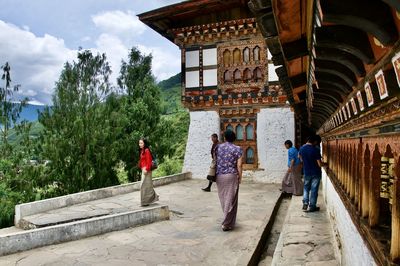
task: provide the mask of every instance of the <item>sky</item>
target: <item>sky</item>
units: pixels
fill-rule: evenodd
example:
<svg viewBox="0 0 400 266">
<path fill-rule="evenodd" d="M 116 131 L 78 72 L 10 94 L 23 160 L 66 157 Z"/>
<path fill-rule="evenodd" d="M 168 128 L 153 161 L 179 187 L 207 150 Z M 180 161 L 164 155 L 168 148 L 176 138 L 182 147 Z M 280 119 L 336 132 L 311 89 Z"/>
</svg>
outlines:
<svg viewBox="0 0 400 266">
<path fill-rule="evenodd" d="M 95 53 L 106 53 L 113 71 L 111 79 L 115 83 L 120 68 L 121 60 L 127 60 L 129 49 L 135 46 L 144 53 L 153 55 L 153 73 L 159 82 L 180 72 L 180 53 L 178 47 L 138 20 L 137 14 L 182 1 L 183 0 L 0 0 L 0 66 L 8 62 L 11 67 L 11 75 L 13 85 L 21 84 L 20 90 L 14 96 L 18 98 L 28 97 L 31 104 L 51 105 L 55 84 L 58 79 L 65 62 L 76 60 L 78 48 L 89 49 Z M 4 81 L 0 81 L 0 87 L 4 87 Z"/>
</svg>

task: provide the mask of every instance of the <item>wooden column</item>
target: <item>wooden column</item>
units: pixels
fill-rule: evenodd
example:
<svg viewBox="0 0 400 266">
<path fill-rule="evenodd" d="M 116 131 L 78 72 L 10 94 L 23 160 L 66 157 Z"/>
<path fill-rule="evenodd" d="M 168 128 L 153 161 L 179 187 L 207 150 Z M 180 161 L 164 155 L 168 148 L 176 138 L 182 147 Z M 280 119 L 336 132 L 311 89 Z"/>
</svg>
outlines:
<svg viewBox="0 0 400 266">
<path fill-rule="evenodd" d="M 362 158 L 362 143 L 359 143 L 357 146 L 357 158 L 355 162 L 356 164 L 356 186 L 355 195 L 356 201 L 355 201 L 357 205 L 359 213 L 361 213 L 362 193 L 362 185 L 361 172 L 363 163 Z"/>
<path fill-rule="evenodd" d="M 350 157 L 350 162 L 351 160 L 350 167 L 350 197 L 354 202 L 355 198 L 355 191 L 356 177 L 356 173 L 355 168 L 356 168 L 355 164 L 356 160 L 356 151 L 354 146 L 352 143 L 350 151 L 351 152 Z"/>
<path fill-rule="evenodd" d="M 363 159 L 362 157 L 363 164 L 361 180 L 362 186 L 362 217 L 366 218 L 367 216 L 368 218 L 369 210 L 369 187 L 370 165 L 370 154 L 368 145 L 367 144 L 365 152 L 363 154 Z"/>
<path fill-rule="evenodd" d="M 392 214 L 391 239 L 390 255 L 392 260 L 396 262 L 400 262 L 400 185 L 399 170 L 400 172 L 399 165 L 399 161 L 398 163 L 397 161 L 396 166 L 394 181 L 393 193 Z"/>
<path fill-rule="evenodd" d="M 378 225 L 379 221 L 380 203 L 380 185 L 381 163 L 381 155 L 379 152 L 378 147 L 376 144 L 375 147 L 372 158 L 372 165 L 370 177 L 370 181 L 369 202 L 369 223 L 370 227 L 374 227 Z"/>
<path fill-rule="evenodd" d="M 345 151 L 346 149 L 345 156 L 345 184 L 346 192 L 349 196 L 350 192 L 350 164 L 351 160 L 350 149 L 349 145 L 346 145 Z"/>
</svg>

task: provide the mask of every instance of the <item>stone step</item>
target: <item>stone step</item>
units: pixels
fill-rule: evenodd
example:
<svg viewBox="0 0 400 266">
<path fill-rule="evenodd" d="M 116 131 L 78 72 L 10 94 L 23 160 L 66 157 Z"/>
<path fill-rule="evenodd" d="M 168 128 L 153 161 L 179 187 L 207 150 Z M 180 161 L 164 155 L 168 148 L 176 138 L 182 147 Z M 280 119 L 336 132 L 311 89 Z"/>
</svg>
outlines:
<svg viewBox="0 0 400 266">
<path fill-rule="evenodd" d="M 302 210 L 302 196 L 292 196 L 291 200 L 280 236 L 274 253 L 271 265 L 275 266 L 308 265 L 315 265 L 333 266 L 340 265 L 337 255 L 337 250 L 329 218 L 326 211 L 326 207 L 320 190 L 320 196 L 317 204 L 321 210 L 317 212 L 307 213 Z"/>
<path fill-rule="evenodd" d="M 55 209 L 32 215 L 24 217 L 19 223 L 19 227 L 25 230 L 45 227 L 60 224 L 83 220 L 98 217 L 144 209 L 140 205 L 140 193 L 128 193 L 111 197 L 95 200 L 73 205 L 67 207 Z"/>
<path fill-rule="evenodd" d="M 132 209 L 125 206 L 119 207 L 120 206 L 103 207 L 91 209 L 78 210 L 78 213 L 71 212 L 67 213 L 70 218 L 64 216 L 62 217 L 53 214 L 51 218 L 49 211 L 56 210 L 58 213 L 60 209 L 78 205 L 84 203 L 114 197 L 120 195 L 125 195 L 132 192 L 140 190 L 140 181 L 126 184 L 87 191 L 38 201 L 21 204 L 15 206 L 15 226 L 27 229 L 35 228 L 84 219 L 92 217 L 97 217 L 113 213 L 108 210 L 104 212 L 104 209 L 122 209 L 117 212 L 127 211 Z M 183 181 L 191 178 L 191 173 L 187 172 L 153 179 L 153 183 L 155 187 L 171 184 L 171 183 Z M 46 213 L 47 217 L 41 219 L 42 213 Z M 129 203 L 134 207 L 135 202 Z M 32 223 L 29 222 L 31 218 Z"/>
<path fill-rule="evenodd" d="M 123 230 L 132 227 L 148 224 L 155 222 L 169 219 L 169 206 L 156 204 L 142 209 L 112 214 L 94 218 L 90 218 L 82 220 L 34 229 L 21 231 L 9 229 L 9 232 L 4 232 L 0 237 L 0 256 L 6 255 L 39 247 L 71 241 L 102 234 L 113 231 Z"/>
</svg>

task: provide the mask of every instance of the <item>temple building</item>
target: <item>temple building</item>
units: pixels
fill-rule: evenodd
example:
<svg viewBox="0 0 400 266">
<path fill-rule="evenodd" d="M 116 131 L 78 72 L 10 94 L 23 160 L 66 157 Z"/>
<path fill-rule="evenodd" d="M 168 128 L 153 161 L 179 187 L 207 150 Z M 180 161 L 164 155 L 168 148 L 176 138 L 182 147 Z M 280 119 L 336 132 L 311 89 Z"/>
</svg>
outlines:
<svg viewBox="0 0 400 266">
<path fill-rule="evenodd" d="M 300 146 L 311 132 L 322 136 L 322 155 L 326 165 L 323 170 L 321 200 L 325 200 L 332 222 L 343 265 L 399 265 L 400 261 L 400 94 L 400 2 L 395 0 L 278 0 L 199 0 L 183 2 L 139 15 L 139 19 L 180 47 L 182 62 L 182 102 L 190 111 L 191 121 L 185 161 L 185 169 L 193 172 L 194 177 L 204 177 L 209 161 L 209 135 L 231 128 L 237 133 L 238 143 L 244 150 L 245 169 L 252 170 L 253 179 L 269 182 L 281 180 L 285 167 L 286 155 L 283 145 L 284 139 L 293 139 Z"/>
<path fill-rule="evenodd" d="M 294 138 L 294 113 L 288 104 L 286 95 L 279 82 L 263 36 L 254 16 L 247 5 L 247 1 L 224 1 L 209 0 L 205 1 L 189 1 L 162 8 L 139 15 L 140 20 L 176 44 L 181 49 L 182 75 L 182 104 L 190 110 L 190 126 L 183 170 L 192 172 L 195 178 L 204 178 L 210 163 L 210 135 L 217 132 L 222 138 L 224 130 L 230 129 L 236 132 L 237 139 L 236 144 L 242 147 L 244 167 L 256 179 L 267 182 L 278 180 L 285 172 L 286 152 L 283 144 L 285 140 Z"/>
</svg>

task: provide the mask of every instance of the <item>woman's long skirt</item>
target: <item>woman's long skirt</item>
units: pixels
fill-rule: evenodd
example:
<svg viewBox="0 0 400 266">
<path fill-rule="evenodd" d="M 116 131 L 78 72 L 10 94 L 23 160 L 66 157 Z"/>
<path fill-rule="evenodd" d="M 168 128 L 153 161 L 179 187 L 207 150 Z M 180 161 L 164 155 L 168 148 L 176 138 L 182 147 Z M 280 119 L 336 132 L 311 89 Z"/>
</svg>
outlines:
<svg viewBox="0 0 400 266">
<path fill-rule="evenodd" d="M 218 187 L 218 193 L 222 208 L 223 212 L 223 217 L 222 226 L 232 229 L 235 225 L 237 213 L 238 201 L 239 184 L 238 180 L 238 176 L 235 174 L 224 174 L 222 175 L 218 175 L 216 179 L 217 189 Z"/>
<path fill-rule="evenodd" d="M 300 164 L 296 166 L 295 166 L 293 171 L 289 173 L 287 172 L 284 177 L 282 183 L 282 191 L 288 193 L 298 196 L 301 196 L 303 193 L 303 183 L 301 179 L 301 166 Z"/>
<path fill-rule="evenodd" d="M 140 188 L 141 194 L 141 204 L 142 206 L 146 206 L 158 200 L 160 198 L 159 197 L 156 193 L 153 186 L 152 176 L 152 172 L 151 171 L 146 173 L 146 175 L 142 170 L 141 180 L 141 184 Z"/>
</svg>

